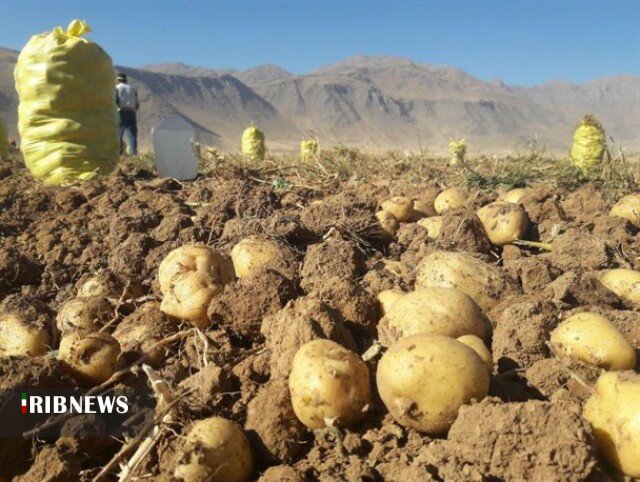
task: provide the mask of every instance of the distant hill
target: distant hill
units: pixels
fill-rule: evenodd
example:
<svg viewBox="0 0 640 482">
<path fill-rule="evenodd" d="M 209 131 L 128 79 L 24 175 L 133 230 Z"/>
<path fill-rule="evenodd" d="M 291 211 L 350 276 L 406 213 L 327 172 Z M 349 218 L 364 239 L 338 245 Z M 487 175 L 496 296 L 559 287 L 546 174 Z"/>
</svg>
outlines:
<svg viewBox="0 0 640 482">
<path fill-rule="evenodd" d="M 573 127 L 582 114 L 593 113 L 603 122 L 609 135 L 630 152 L 640 152 L 640 78 L 632 76 L 608 77 L 580 85 L 563 82 L 554 82 L 530 88 L 509 86 L 498 80 L 484 82 L 456 68 L 422 64 L 401 58 L 356 56 L 303 75 L 297 75 L 270 64 L 243 71 L 201 68 L 178 63 L 152 65 L 139 69 L 120 67 L 139 89 L 141 98 L 140 125 L 142 145 L 148 144 L 150 128 L 168 113 L 179 113 L 195 126 L 204 141 L 229 149 L 237 149 L 242 130 L 253 120 L 266 132 L 268 147 L 274 150 L 296 148 L 302 136 L 317 135 L 324 146 L 340 143 L 371 149 L 423 149 L 435 153 L 445 153 L 450 138 L 466 137 L 471 152 L 487 152 L 525 150 L 533 139 L 550 151 L 560 153 L 569 149 Z M 12 74 L 18 52 L 0 48 L 0 114 L 15 128 L 17 103 Z"/>
</svg>

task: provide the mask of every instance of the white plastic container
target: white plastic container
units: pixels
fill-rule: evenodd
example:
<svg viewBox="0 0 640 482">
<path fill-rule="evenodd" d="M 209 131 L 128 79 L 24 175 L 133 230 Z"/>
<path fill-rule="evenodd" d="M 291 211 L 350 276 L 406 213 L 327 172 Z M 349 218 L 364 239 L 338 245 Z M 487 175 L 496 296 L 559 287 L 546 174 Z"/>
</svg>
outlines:
<svg viewBox="0 0 640 482">
<path fill-rule="evenodd" d="M 156 165 L 159 176 L 174 178 L 178 180 L 187 180 L 194 179 L 197 175 L 197 162 L 193 147 L 195 132 L 193 128 L 186 120 L 179 116 L 173 115 L 164 118 L 151 132 Z"/>
</svg>

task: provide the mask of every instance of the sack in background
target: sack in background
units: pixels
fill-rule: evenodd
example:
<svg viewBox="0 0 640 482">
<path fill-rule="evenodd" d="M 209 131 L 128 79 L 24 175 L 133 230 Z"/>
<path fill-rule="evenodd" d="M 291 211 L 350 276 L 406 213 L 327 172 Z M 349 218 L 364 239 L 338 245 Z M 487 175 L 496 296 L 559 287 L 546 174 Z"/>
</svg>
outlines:
<svg viewBox="0 0 640 482">
<path fill-rule="evenodd" d="M 265 156 L 265 137 L 263 132 L 259 128 L 252 124 L 243 132 L 242 139 L 242 154 L 244 158 L 255 161 L 263 160 Z"/>
<path fill-rule="evenodd" d="M 582 118 L 575 131 L 570 156 L 573 163 L 583 174 L 587 174 L 600 166 L 602 160 L 606 149 L 605 131 L 594 115 L 587 115 Z"/>
</svg>

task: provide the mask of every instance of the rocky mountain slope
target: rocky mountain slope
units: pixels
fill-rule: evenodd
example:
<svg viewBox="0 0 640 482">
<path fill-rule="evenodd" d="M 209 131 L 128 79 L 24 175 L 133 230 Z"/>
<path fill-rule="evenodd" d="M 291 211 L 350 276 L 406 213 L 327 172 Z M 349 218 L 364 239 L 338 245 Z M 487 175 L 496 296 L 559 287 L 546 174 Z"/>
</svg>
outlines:
<svg viewBox="0 0 640 482">
<path fill-rule="evenodd" d="M 142 144 L 148 144 L 150 128 L 168 113 L 179 113 L 195 126 L 204 142 L 216 144 L 226 149 L 237 149 L 241 132 L 253 120 L 265 131 L 269 147 L 273 150 L 295 148 L 302 137 L 317 135 L 323 146 L 342 143 L 368 149 L 423 149 L 435 153 L 445 152 L 450 138 L 467 137 L 471 152 L 525 151 L 532 141 L 552 152 L 563 153 L 569 148 L 573 127 L 581 115 L 592 112 L 601 119 L 609 135 L 630 152 L 640 152 L 640 78 L 632 76 L 609 77 L 579 85 L 562 82 L 554 82 L 530 88 L 507 86 L 499 80 L 484 82 L 456 68 L 421 64 L 400 58 L 356 56 L 303 75 L 296 75 L 273 65 L 263 65 L 245 71 L 215 70 L 175 63 L 148 66 L 138 69 L 122 67 L 139 89 L 142 102 L 140 125 Z M 17 52 L 0 48 L 0 114 L 7 119 L 14 135 L 17 103 L 12 74 Z"/>
</svg>

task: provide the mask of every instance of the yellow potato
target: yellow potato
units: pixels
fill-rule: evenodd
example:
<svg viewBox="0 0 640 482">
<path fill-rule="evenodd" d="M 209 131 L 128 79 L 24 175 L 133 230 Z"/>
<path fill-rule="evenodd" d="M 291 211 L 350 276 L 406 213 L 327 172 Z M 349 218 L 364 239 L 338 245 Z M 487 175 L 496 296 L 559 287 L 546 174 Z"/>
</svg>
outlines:
<svg viewBox="0 0 640 482">
<path fill-rule="evenodd" d="M 476 336 L 472 335 L 464 335 L 457 338 L 457 341 L 466 345 L 473 349 L 480 357 L 486 365 L 490 372 L 493 370 L 493 360 L 492 355 L 490 351 L 484 341 L 480 338 Z"/>
<path fill-rule="evenodd" d="M 612 464 L 629 477 L 640 478 L 640 375 L 633 372 L 608 372 L 601 375 L 596 384 L 594 393 L 586 403 L 584 407 L 583 416 L 593 426 L 596 443 L 600 451 Z"/>
<path fill-rule="evenodd" d="M 390 289 L 388 290 L 384 290 L 377 294 L 377 298 L 381 307 L 381 311 L 383 315 L 387 313 L 393 304 L 403 297 L 405 293 L 399 290 L 395 289 Z"/>
<path fill-rule="evenodd" d="M 392 214 L 384 210 L 380 210 L 375 215 L 379 222 L 383 230 L 391 236 L 395 235 L 395 234 L 399 227 L 399 223 L 396 217 Z"/>
<path fill-rule="evenodd" d="M 64 336 L 61 340 L 57 357 L 65 368 L 79 381 L 92 385 L 97 385 L 109 379 L 117 370 L 119 358 L 121 352 L 119 342 L 108 334 L 99 332 L 91 333 L 85 333 L 76 331 Z"/>
<path fill-rule="evenodd" d="M 601 281 L 602 284 L 621 298 L 638 303 L 640 303 L 640 272 L 629 269 L 613 269 L 608 271 L 602 276 Z"/>
<path fill-rule="evenodd" d="M 526 213 L 522 207 L 518 204 L 501 201 L 497 201 L 484 206 L 477 211 L 477 215 L 481 222 L 487 235 L 492 243 L 499 246 L 510 244 L 523 238 L 528 228 L 528 219 Z"/>
<path fill-rule="evenodd" d="M 110 320 L 114 314 L 114 310 L 110 303 L 104 298 L 100 297 L 85 297 L 81 298 L 73 298 L 64 303 L 61 307 L 56 317 L 56 324 L 59 331 L 63 334 L 67 334 L 73 331 L 97 331 L 102 325 Z"/>
<path fill-rule="evenodd" d="M 429 201 L 421 199 L 415 199 L 413 207 L 414 207 L 414 212 L 418 214 L 421 217 L 429 217 L 434 216 L 437 214 L 433 205 L 433 201 Z"/>
<path fill-rule="evenodd" d="M 50 329 L 48 327 L 38 323 L 32 323 L 18 313 L 0 313 L 0 357 L 5 356 L 29 356 L 33 357 L 43 355 L 48 351 L 53 340 Z"/>
<path fill-rule="evenodd" d="M 464 205 L 468 198 L 467 193 L 462 188 L 454 187 L 445 190 L 437 196 L 434 202 L 434 207 L 437 214 L 441 214 L 449 209 L 454 209 Z"/>
<path fill-rule="evenodd" d="M 286 253 L 283 247 L 274 241 L 258 236 L 250 236 L 243 239 L 235 245 L 231 252 L 231 257 L 236 275 L 240 278 L 252 276 L 262 271 L 266 268 L 272 268 L 277 270 L 286 263 L 288 253 Z"/>
<path fill-rule="evenodd" d="M 378 365 L 376 380 L 380 396 L 391 415 L 401 424 L 434 435 L 446 433 L 456 419 L 461 406 L 474 400 L 481 400 L 487 395 L 489 387 L 489 373 L 483 361 L 474 350 L 450 337 L 424 334 L 403 338 L 391 346 L 382 357 Z"/>
<path fill-rule="evenodd" d="M 371 404 L 371 396 L 368 367 L 357 354 L 330 340 L 318 339 L 307 343 L 300 348 L 294 358 L 289 380 L 289 385 L 294 412 L 300 421 L 309 428 L 316 429 L 333 426 L 340 427 L 347 426 L 360 421 Z"/>
<path fill-rule="evenodd" d="M 220 417 L 211 417 L 194 422 L 186 437 L 185 457 L 188 462 L 179 464 L 176 468 L 174 474 L 177 479 L 186 482 L 198 482 L 202 481 L 215 482 L 249 482 L 253 468 L 253 457 L 250 445 L 242 428 L 236 423 Z"/>
<path fill-rule="evenodd" d="M 551 333 L 550 344 L 557 357 L 566 357 L 609 370 L 622 370 L 633 369 L 636 362 L 635 350 L 618 329 L 610 321 L 598 314 L 589 312 L 583 312 L 571 316 L 564 321 Z"/>
<path fill-rule="evenodd" d="M 222 291 L 223 284 L 230 281 L 228 270 L 228 261 L 213 249 L 203 245 L 186 245 L 171 251 L 160 264 L 158 277 L 163 297 L 160 310 L 171 316 L 186 320 L 200 328 L 206 327 L 209 323 L 207 311 L 211 299 Z"/>
<path fill-rule="evenodd" d="M 610 211 L 610 216 L 620 217 L 629 220 L 634 226 L 640 226 L 640 194 L 630 194 L 620 199 L 612 208 Z"/>
<path fill-rule="evenodd" d="M 414 201 L 410 198 L 402 196 L 395 197 L 392 197 L 381 204 L 381 209 L 390 213 L 399 221 L 402 222 L 408 221 L 414 214 Z"/>
<path fill-rule="evenodd" d="M 435 287 L 450 288 L 456 288 L 470 296 L 481 308 L 485 312 L 491 309 L 499 300 L 507 286 L 507 282 L 498 267 L 484 262 L 466 253 L 435 251 L 426 256 L 417 266 L 416 288 L 431 288 Z"/>
<path fill-rule="evenodd" d="M 499 196 L 498 200 L 506 202 L 518 204 L 527 191 L 526 188 L 516 188 L 506 192 Z"/>
<path fill-rule="evenodd" d="M 427 217 L 417 221 L 417 224 L 421 226 L 427 230 L 427 234 L 429 238 L 436 239 L 439 235 L 441 231 L 443 222 L 442 216 L 433 216 L 431 217 Z"/>
<path fill-rule="evenodd" d="M 395 341 L 400 338 L 418 334 L 434 334 L 447 336 L 455 338 L 465 335 L 474 335 L 488 341 L 491 329 L 490 324 L 477 304 L 467 295 L 458 289 L 450 288 L 423 288 L 407 294 L 391 306 L 379 328 L 379 338 L 387 343 Z"/>
</svg>

